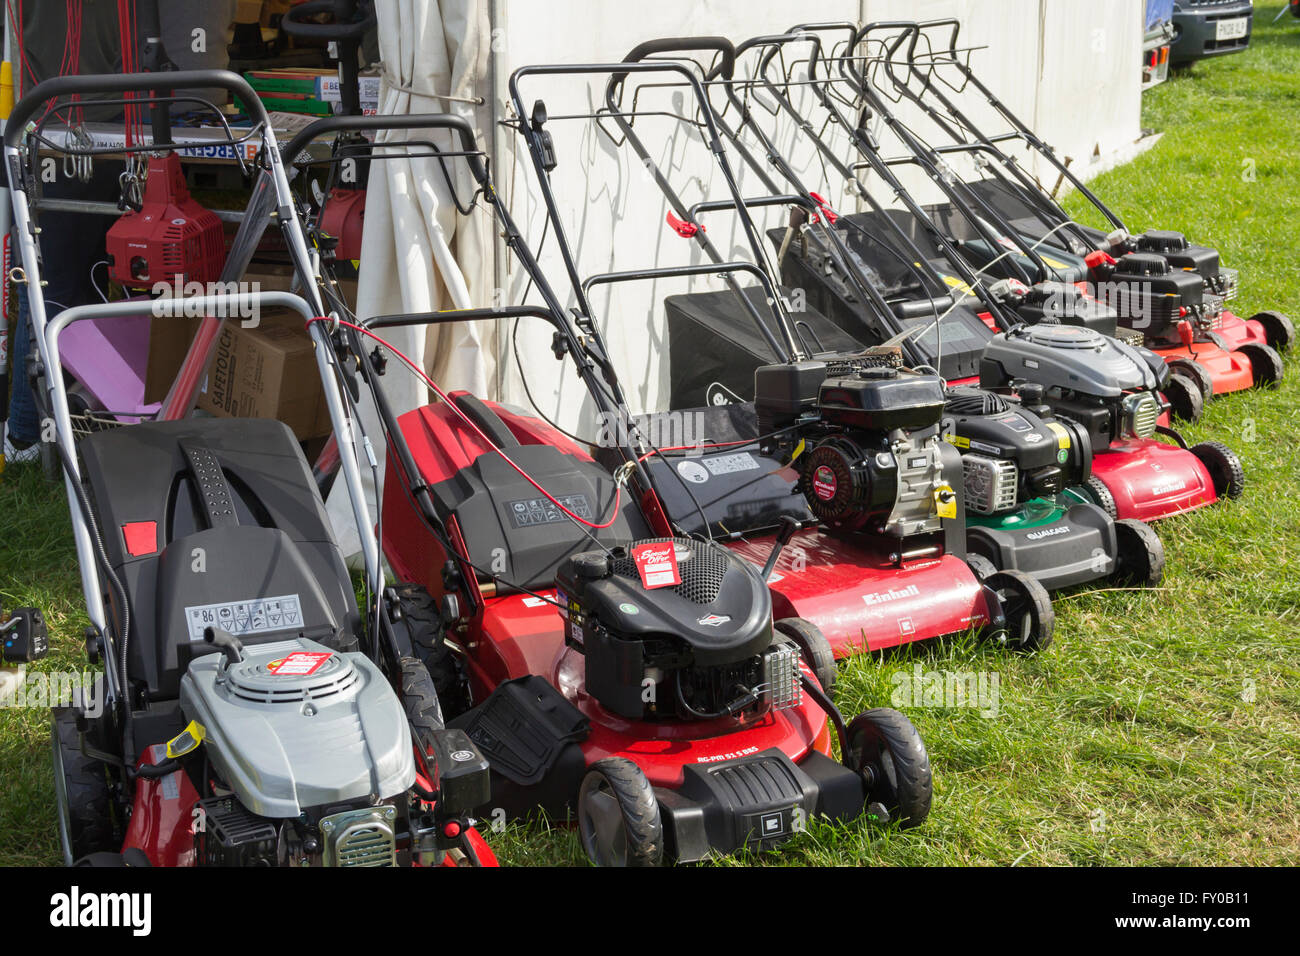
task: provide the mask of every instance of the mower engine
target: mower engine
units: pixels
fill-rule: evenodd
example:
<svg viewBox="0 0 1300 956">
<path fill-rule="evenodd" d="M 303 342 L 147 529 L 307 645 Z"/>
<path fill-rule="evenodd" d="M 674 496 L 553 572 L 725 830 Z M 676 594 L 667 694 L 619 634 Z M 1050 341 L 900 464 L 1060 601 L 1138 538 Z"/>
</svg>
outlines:
<svg viewBox="0 0 1300 956">
<path fill-rule="evenodd" d="M 1173 269 L 1197 273 L 1204 279 L 1211 292 L 1226 301 L 1236 297 L 1238 290 L 1238 270 L 1221 267 L 1219 251 L 1207 247 L 1191 244 L 1183 233 L 1170 230 L 1148 230 L 1136 236 L 1121 230 L 1111 234 L 1107 239 L 1111 254 L 1117 258 L 1132 253 L 1157 255 L 1165 259 Z"/>
<path fill-rule="evenodd" d="M 128 289 L 150 288 L 156 283 L 214 282 L 219 278 L 225 259 L 224 233 L 220 219 L 193 199 L 187 189 L 179 155 L 170 151 L 166 155 L 150 157 L 143 202 L 139 210 L 126 213 L 110 228 L 106 238 L 110 277 Z"/>
<path fill-rule="evenodd" d="M 962 451 L 966 508 L 977 515 L 1007 514 L 1031 499 L 1053 497 L 1069 487 L 1085 484 L 1091 473 L 1092 447 L 1086 431 L 1072 420 L 1057 418 L 1052 409 L 1043 403 L 1045 388 L 1033 383 L 1021 387 L 1019 401 L 975 387 L 956 387 L 948 390 L 944 439 Z"/>
<path fill-rule="evenodd" d="M 802 700 L 798 647 L 772 629 L 771 598 L 764 582 L 749 564 L 716 544 L 684 538 L 662 538 L 639 541 L 607 552 L 585 552 L 573 556 L 560 567 L 556 578 L 557 596 L 564 606 L 566 644 L 584 654 L 586 691 L 608 710 L 628 719 L 697 721 L 733 717 L 749 722 L 773 711 L 797 706 Z"/>
<path fill-rule="evenodd" d="M 246 651 L 236 638 L 226 634 L 220 642 L 223 653 L 203 655 L 192 661 L 181 683 L 181 711 L 201 728 L 204 749 L 215 778 L 215 793 L 197 801 L 204 824 L 195 835 L 197 865 L 240 866 L 313 865 L 338 866 L 396 866 L 402 797 L 416 780 L 412 741 L 403 707 L 376 665 L 361 653 L 338 653 L 305 638 L 258 645 Z"/>
<path fill-rule="evenodd" d="M 945 519 L 959 519 L 962 510 L 959 498 L 961 467 L 957 452 L 939 438 L 944 402 L 943 384 L 939 376 L 903 369 L 897 348 L 880 347 L 837 360 L 760 367 L 755 374 L 756 403 L 761 434 L 783 433 L 811 511 L 824 526 L 835 533 L 883 535 L 896 540 L 899 559 L 909 553 L 901 546 L 904 540 L 960 534 L 962 529 L 945 525 Z M 955 550 L 946 540 L 942 551 Z"/>
<path fill-rule="evenodd" d="M 1144 440 L 1155 434 L 1164 406 L 1157 392 L 1170 382 L 1169 367 L 1154 353 L 1081 327 L 1040 323 L 996 335 L 990 340 L 981 364 L 980 385 L 987 389 L 1006 389 L 1014 383 L 1031 382 L 1043 387 L 1046 400 L 1056 414 L 1082 426 L 1093 449 L 1107 449 L 1112 442 L 1135 438 Z"/>
<path fill-rule="evenodd" d="M 1142 332 L 1148 341 L 1171 345 L 1186 344 L 1185 338 L 1210 331 L 1222 312 L 1224 301 L 1222 297 L 1206 291 L 1206 279 L 1191 269 L 1175 268 L 1163 254 L 1135 252 L 1123 256 L 1116 260 L 1105 254 L 1093 254 L 1089 260 L 1097 298 L 1115 309 L 1122 325 Z"/>
</svg>

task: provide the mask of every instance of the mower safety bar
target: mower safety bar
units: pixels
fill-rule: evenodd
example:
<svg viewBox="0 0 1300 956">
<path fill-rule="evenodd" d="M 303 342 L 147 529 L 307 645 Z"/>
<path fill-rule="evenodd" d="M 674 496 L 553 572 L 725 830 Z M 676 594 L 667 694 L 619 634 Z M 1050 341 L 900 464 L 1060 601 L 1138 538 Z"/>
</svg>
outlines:
<svg viewBox="0 0 1300 956">
<path fill-rule="evenodd" d="M 57 77 L 41 82 L 22 97 L 14 106 L 6 123 L 4 141 L 6 148 L 17 149 L 28 123 L 42 105 L 62 97 L 89 96 L 100 93 L 149 92 L 166 89 L 222 88 L 237 95 L 251 114 L 255 122 L 269 127 L 270 120 L 261 100 L 243 77 L 228 70 L 197 70 L 159 73 L 137 73 L 117 75 L 80 75 Z"/>
<path fill-rule="evenodd" d="M 803 42 L 809 43 L 813 46 L 809 56 L 810 70 L 814 68 L 820 58 L 821 40 L 815 33 L 806 33 L 800 34 L 786 33 L 752 37 L 742 42 L 736 49 L 737 57 L 753 49 L 764 47 L 768 48 L 759 62 L 758 74 L 754 79 L 764 76 L 769 65 L 784 45 Z"/>
<path fill-rule="evenodd" d="M 816 202 L 809 197 L 795 194 L 780 194 L 751 198 L 742 198 L 740 204 L 747 208 L 787 205 L 796 205 L 813 212 L 819 210 Z M 689 208 L 690 222 L 698 222 L 698 213 L 718 211 L 737 208 L 737 203 L 732 200 L 713 200 L 697 203 Z"/>
<path fill-rule="evenodd" d="M 465 157 L 477 182 L 484 186 L 487 180 L 487 170 L 472 125 L 462 117 L 446 114 L 414 114 L 408 115 L 334 116 L 315 121 L 301 130 L 281 149 L 285 164 L 290 164 L 316 139 L 331 132 L 369 132 L 385 130 L 445 129 L 459 137 Z"/>
<path fill-rule="evenodd" d="M 662 38 L 646 41 L 636 46 L 625 56 L 624 61 L 629 63 L 641 61 L 650 56 L 663 53 L 707 52 L 711 51 L 721 54 L 721 61 L 708 73 L 708 80 L 720 75 L 729 80 L 733 74 L 737 51 L 728 38 L 717 36 L 691 37 Z M 617 73 L 611 79 L 611 83 L 616 85 L 622 82 L 627 74 Z"/>
<path fill-rule="evenodd" d="M 363 6 L 354 0 L 310 0 L 289 9 L 283 17 L 282 25 L 286 33 L 304 38 L 332 40 L 344 40 L 359 39 L 376 24 L 376 16 L 373 5 L 364 8 L 365 15 L 363 19 L 355 22 L 346 22 L 341 19 L 356 12 Z M 329 13 L 335 16 L 336 22 L 332 24 L 319 24 L 302 19 L 322 13 Z"/>
<path fill-rule="evenodd" d="M 537 318 L 548 322 L 562 332 L 568 330 L 564 319 L 547 309 L 535 306 L 512 306 L 501 308 L 476 308 L 425 313 L 397 313 L 370 317 L 357 323 L 368 329 L 376 329 L 425 325 L 446 325 L 472 321 L 520 318 Z"/>
</svg>

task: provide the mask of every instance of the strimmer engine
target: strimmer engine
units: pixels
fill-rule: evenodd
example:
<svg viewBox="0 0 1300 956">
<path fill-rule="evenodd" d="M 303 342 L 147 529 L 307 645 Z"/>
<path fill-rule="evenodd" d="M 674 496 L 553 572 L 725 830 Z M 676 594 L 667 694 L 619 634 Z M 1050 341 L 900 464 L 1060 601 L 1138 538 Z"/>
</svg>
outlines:
<svg viewBox="0 0 1300 956">
<path fill-rule="evenodd" d="M 898 540 L 897 556 L 908 556 L 900 542 L 961 532 L 961 466 L 957 452 L 941 440 L 939 428 L 944 406 L 944 390 L 940 377 L 904 369 L 897 348 L 879 347 L 860 354 L 832 360 L 760 367 L 755 374 L 760 433 L 782 432 L 810 509 L 824 527 L 841 534 L 879 534 Z M 947 542 L 942 550 L 960 552 L 959 542 Z"/>
<path fill-rule="evenodd" d="M 798 647 L 773 629 L 770 595 L 763 580 L 749 564 L 717 544 L 685 538 L 643 540 L 607 552 L 585 552 L 569 557 L 556 574 L 557 597 L 564 606 L 566 643 L 584 654 L 586 692 L 611 712 L 630 719 L 694 721 L 733 717 L 748 721 L 802 702 Z"/>
<path fill-rule="evenodd" d="M 1106 449 L 1113 442 L 1133 438 L 1145 439 L 1155 435 L 1160 415 L 1166 408 L 1157 391 L 1169 384 L 1170 370 L 1161 358 L 1145 348 L 1132 346 L 1089 329 L 1073 326 L 1041 324 L 998 334 L 990 340 L 981 363 L 980 384 L 985 389 L 1006 389 L 1027 381 L 1043 386 L 1045 402 L 1057 413 L 1085 428 L 1093 449 Z"/>
<path fill-rule="evenodd" d="M 397 836 L 405 827 L 404 795 L 416 778 L 411 734 L 402 705 L 377 667 L 363 653 L 340 653 L 303 638 L 256 645 L 245 650 L 234 636 L 216 631 L 215 640 L 223 652 L 194 658 L 181 682 L 180 699 L 183 715 L 196 723 L 212 770 L 215 794 L 198 801 L 204 826 L 196 828 L 196 856 L 198 865 L 255 866 L 297 865 L 383 866 L 397 863 Z"/>
<path fill-rule="evenodd" d="M 1070 487 L 1086 484 L 1092 469 L 1092 447 L 1087 432 L 1070 418 L 1059 418 L 1043 401 L 1046 389 L 1032 382 L 1021 387 L 1019 400 L 974 387 L 956 387 L 948 389 L 944 439 L 962 451 L 966 509 L 978 515 L 996 515 L 1013 511 L 1031 499 L 1053 497 Z"/>
<path fill-rule="evenodd" d="M 192 198 L 187 189 L 179 155 L 174 152 L 161 156 L 150 156 L 148 163 L 148 174 L 141 209 L 124 214 L 109 230 L 106 239 L 110 277 L 127 288 L 149 288 L 159 282 L 214 282 L 219 278 L 225 259 L 223 227 L 219 218 Z"/>
</svg>

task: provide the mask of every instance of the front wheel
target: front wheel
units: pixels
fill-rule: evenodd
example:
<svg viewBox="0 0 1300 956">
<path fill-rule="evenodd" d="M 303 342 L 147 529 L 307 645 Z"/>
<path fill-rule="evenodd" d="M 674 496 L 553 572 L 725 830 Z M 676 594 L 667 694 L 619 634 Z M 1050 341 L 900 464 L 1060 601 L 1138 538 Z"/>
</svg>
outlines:
<svg viewBox="0 0 1300 956">
<path fill-rule="evenodd" d="M 1202 417 L 1204 406 L 1204 399 L 1199 386 L 1180 371 L 1171 375 L 1169 383 L 1163 388 L 1163 393 L 1170 406 L 1171 413 L 1176 418 L 1189 423 L 1197 422 Z"/>
<path fill-rule="evenodd" d="M 868 803 L 881 803 L 893 820 L 898 820 L 904 829 L 920 825 L 928 816 L 932 799 L 932 773 L 927 751 L 918 732 L 905 715 L 888 707 L 865 711 L 850 723 L 847 734 L 849 752 L 845 760 L 845 765 L 863 775 L 868 790 Z"/>
<path fill-rule="evenodd" d="M 831 696 L 837 677 L 836 664 L 832 649 L 820 628 L 805 619 L 799 618 L 786 618 L 775 622 L 774 627 L 778 633 L 791 639 L 799 647 L 801 655 L 815 675 L 824 692 Z"/>
<path fill-rule="evenodd" d="M 1049 594 L 1037 580 L 1018 570 L 1003 570 L 982 582 L 995 596 L 1005 618 L 1005 626 L 987 631 L 987 636 L 1009 647 L 1029 652 L 1043 650 L 1052 643 L 1054 632 L 1054 612 Z"/>
<path fill-rule="evenodd" d="M 578 821 L 581 843 L 589 859 L 597 866 L 632 867 L 652 867 L 660 865 L 663 855 L 663 829 L 659 807 L 649 780 L 636 764 L 626 758 L 610 757 L 596 762 L 588 771 L 580 787 L 578 798 Z"/>
<path fill-rule="evenodd" d="M 1268 345 L 1255 342 L 1250 342 L 1242 345 L 1238 351 L 1250 361 L 1253 383 L 1256 388 L 1275 388 L 1284 375 L 1284 367 L 1281 357 L 1275 349 Z"/>
<path fill-rule="evenodd" d="M 1221 442 L 1215 441 L 1206 441 L 1193 446 L 1190 450 L 1206 468 L 1211 477 L 1216 494 L 1219 498 L 1238 498 L 1243 494 L 1245 485 L 1244 473 L 1240 460 L 1230 448 Z"/>
<path fill-rule="evenodd" d="M 1289 317 L 1279 311 L 1267 310 L 1255 314 L 1250 317 L 1250 321 L 1258 321 L 1263 328 L 1266 340 L 1268 345 L 1279 352 L 1289 350 L 1293 345 L 1295 338 L 1295 328 Z"/>
<path fill-rule="evenodd" d="M 1213 379 L 1207 368 L 1199 362 L 1189 359 L 1181 358 L 1168 362 L 1171 373 L 1183 375 L 1196 385 L 1201 394 L 1203 402 L 1207 402 L 1213 398 L 1214 392 Z"/>
<path fill-rule="evenodd" d="M 1145 522 L 1135 519 L 1124 519 L 1115 522 L 1117 545 L 1117 559 L 1113 578 L 1118 581 L 1144 587 L 1155 587 L 1162 580 L 1165 557 L 1163 544 L 1153 529 Z"/>
</svg>

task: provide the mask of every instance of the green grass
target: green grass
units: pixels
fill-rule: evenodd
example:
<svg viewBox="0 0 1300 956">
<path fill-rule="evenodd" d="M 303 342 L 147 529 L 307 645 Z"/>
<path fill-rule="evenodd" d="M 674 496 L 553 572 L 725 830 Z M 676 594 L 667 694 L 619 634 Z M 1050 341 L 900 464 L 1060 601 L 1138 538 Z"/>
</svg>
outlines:
<svg viewBox="0 0 1300 956">
<path fill-rule="evenodd" d="M 782 865 L 1053 864 L 1294 864 L 1300 861 L 1300 806 L 1295 787 L 1300 740 L 1300 638 L 1300 384 L 1293 368 L 1278 391 L 1242 393 L 1213 402 L 1203 422 L 1186 430 L 1191 441 L 1217 437 L 1238 449 L 1248 474 L 1245 498 L 1159 525 L 1170 558 L 1162 591 L 1070 594 L 1057 602 L 1057 644 L 1037 657 L 1009 656 L 964 640 L 843 664 L 837 702 L 847 714 L 890 703 L 893 674 L 914 669 L 996 672 L 1000 688 L 999 714 L 989 720 L 968 709 L 904 708 L 926 739 L 935 774 L 935 805 L 927 824 L 915 831 L 815 824 L 779 854 L 724 862 Z M 1243 270 L 1239 313 L 1273 307 L 1300 317 L 1300 150 L 1300 27 L 1288 18 L 1275 27 L 1259 23 L 1249 53 L 1198 66 L 1146 95 L 1144 125 L 1166 134 L 1153 150 L 1094 184 L 1134 228 L 1176 228 L 1221 250 L 1227 263 Z M 55 646 L 42 670 L 79 668 L 83 615 L 62 489 L 45 484 L 32 468 L 11 468 L 0 480 L 0 594 L 6 604 L 38 604 L 49 614 Z M 0 711 L 0 863 L 52 864 L 58 860 L 44 712 Z M 489 836 L 504 863 L 571 864 L 583 859 L 572 832 L 534 824 Z M 1250 159 L 1254 182 L 1242 180 Z"/>
</svg>

